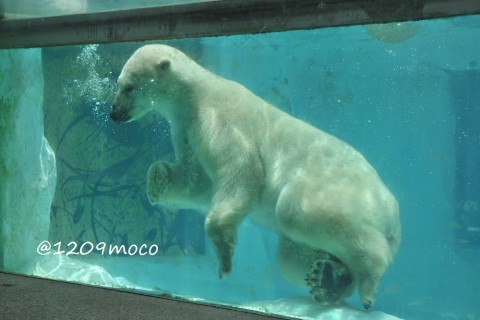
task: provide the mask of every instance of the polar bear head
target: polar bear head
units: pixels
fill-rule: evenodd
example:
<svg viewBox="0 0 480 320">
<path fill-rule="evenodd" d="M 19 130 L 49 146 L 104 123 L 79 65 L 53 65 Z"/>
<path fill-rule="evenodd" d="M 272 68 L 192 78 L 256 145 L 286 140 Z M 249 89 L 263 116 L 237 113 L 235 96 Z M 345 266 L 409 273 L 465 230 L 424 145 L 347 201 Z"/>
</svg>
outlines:
<svg viewBox="0 0 480 320">
<path fill-rule="evenodd" d="M 128 60 L 123 68 L 118 80 L 118 90 L 115 97 L 110 114 L 110 117 L 119 124 L 139 119 L 148 112 L 154 109 L 167 116 L 174 106 L 179 104 L 177 100 L 182 97 L 185 90 L 188 86 L 186 83 L 190 78 L 189 73 L 199 66 L 189 58 L 177 49 L 164 45 L 147 45 L 137 50 Z"/>
</svg>

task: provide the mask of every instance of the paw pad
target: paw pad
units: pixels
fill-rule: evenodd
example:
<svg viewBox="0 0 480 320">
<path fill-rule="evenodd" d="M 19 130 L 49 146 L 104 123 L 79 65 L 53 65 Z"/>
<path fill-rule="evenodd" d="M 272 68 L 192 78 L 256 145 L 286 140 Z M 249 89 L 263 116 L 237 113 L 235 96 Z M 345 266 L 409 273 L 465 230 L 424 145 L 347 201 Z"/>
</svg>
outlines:
<svg viewBox="0 0 480 320">
<path fill-rule="evenodd" d="M 313 262 L 311 270 L 306 276 L 305 280 L 310 293 L 314 299 L 316 301 L 322 304 L 331 304 L 339 302 L 344 296 L 346 292 L 350 287 L 353 281 L 352 275 L 344 264 L 330 259 L 320 259 Z"/>
</svg>

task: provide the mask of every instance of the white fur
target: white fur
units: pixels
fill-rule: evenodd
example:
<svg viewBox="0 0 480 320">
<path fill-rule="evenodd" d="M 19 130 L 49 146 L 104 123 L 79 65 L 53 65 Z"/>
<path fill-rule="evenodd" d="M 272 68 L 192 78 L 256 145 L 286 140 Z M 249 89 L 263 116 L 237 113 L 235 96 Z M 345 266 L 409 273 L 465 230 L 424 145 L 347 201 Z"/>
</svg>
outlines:
<svg viewBox="0 0 480 320">
<path fill-rule="evenodd" d="M 319 251 L 325 251 L 337 257 L 351 270 L 364 306 L 368 308 L 373 304 L 376 286 L 396 252 L 400 241 L 400 228 L 397 202 L 364 157 L 346 143 L 283 112 L 269 104 L 239 84 L 214 75 L 174 48 L 163 45 L 149 45 L 138 49 L 127 62 L 118 80 L 119 87 L 112 110 L 112 118 L 120 123 L 137 119 L 153 109 L 168 119 L 171 125 L 172 139 L 177 160 L 175 164 L 162 161 L 152 164 L 148 172 L 147 183 L 148 195 L 152 202 L 172 207 L 195 208 L 207 212 L 205 228 L 210 241 L 216 251 L 220 264 L 219 277 L 224 277 L 230 272 L 238 225 L 249 214 L 254 221 L 277 231 L 281 240 L 277 255 L 279 264 L 286 278 L 297 284 L 305 287 L 305 274 Z"/>
</svg>

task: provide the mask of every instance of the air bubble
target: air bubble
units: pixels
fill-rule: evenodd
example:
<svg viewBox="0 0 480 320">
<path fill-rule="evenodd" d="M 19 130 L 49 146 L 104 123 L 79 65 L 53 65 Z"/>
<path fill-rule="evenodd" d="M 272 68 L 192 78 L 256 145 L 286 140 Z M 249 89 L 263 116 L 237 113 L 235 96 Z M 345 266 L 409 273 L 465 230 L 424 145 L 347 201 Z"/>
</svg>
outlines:
<svg viewBox="0 0 480 320">
<path fill-rule="evenodd" d="M 108 115 L 109 111 L 110 101 L 115 90 L 116 85 L 113 80 L 103 74 L 101 78 L 98 70 L 105 69 L 103 60 L 97 52 L 98 44 L 93 45 L 88 45 L 83 47 L 81 52 L 76 58 L 74 62 L 74 69 L 79 78 L 73 80 L 70 87 L 65 89 L 65 94 L 67 103 L 78 101 L 79 97 L 87 105 L 91 106 L 91 113 L 95 122 L 99 125 L 104 125 L 109 119 Z M 108 74 L 110 76 L 113 74 L 111 70 Z"/>
</svg>

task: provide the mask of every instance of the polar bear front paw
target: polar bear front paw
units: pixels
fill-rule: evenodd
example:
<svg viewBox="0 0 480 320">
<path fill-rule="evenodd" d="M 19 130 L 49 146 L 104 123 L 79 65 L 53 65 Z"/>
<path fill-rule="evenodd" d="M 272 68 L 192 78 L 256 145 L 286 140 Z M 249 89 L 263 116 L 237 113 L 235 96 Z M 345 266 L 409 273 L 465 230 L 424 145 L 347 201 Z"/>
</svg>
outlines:
<svg viewBox="0 0 480 320">
<path fill-rule="evenodd" d="M 228 277 L 231 272 L 232 268 L 232 259 L 234 251 L 235 242 L 235 238 L 225 235 L 225 237 L 212 241 L 212 244 L 215 248 L 217 254 L 219 265 L 219 269 L 218 273 L 220 279 L 224 279 Z"/>
<path fill-rule="evenodd" d="M 219 269 L 218 274 L 220 279 L 226 278 L 230 273 L 232 269 L 232 257 L 233 257 L 236 240 L 236 226 L 223 216 L 211 211 L 205 221 L 205 231 L 216 253 L 219 264 Z"/>
<path fill-rule="evenodd" d="M 307 274 L 305 281 L 314 300 L 322 304 L 333 304 L 341 301 L 351 290 L 353 279 L 351 274 L 346 266 L 339 261 L 337 263 L 332 256 L 332 259 L 318 259 L 313 262 L 311 272 Z"/>
<path fill-rule="evenodd" d="M 169 165 L 163 161 L 159 161 L 152 164 L 149 168 L 147 175 L 147 195 L 151 203 L 156 203 L 171 189 L 170 176 L 171 169 Z"/>
<path fill-rule="evenodd" d="M 232 266 L 232 260 L 231 258 L 227 258 L 219 261 L 219 270 L 218 274 L 220 279 L 224 279 L 228 277 L 231 272 Z"/>
</svg>

